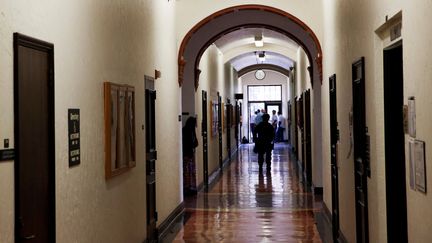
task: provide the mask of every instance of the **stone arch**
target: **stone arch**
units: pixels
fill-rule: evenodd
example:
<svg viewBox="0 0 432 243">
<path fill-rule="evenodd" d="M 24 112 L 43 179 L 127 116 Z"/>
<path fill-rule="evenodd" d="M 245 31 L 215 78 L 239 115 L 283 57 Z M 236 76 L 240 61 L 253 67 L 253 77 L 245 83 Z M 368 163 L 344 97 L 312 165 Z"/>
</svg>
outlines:
<svg viewBox="0 0 432 243">
<path fill-rule="evenodd" d="M 275 71 L 289 77 L 290 71 L 280 66 L 275 65 L 271 64 L 258 64 L 254 65 L 248 66 L 238 71 L 238 77 L 240 77 L 250 72 L 260 69 L 270 70 Z"/>
<path fill-rule="evenodd" d="M 253 27 L 260 28 L 264 28 L 276 31 L 289 37 L 299 44 L 305 51 L 311 64 L 311 80 L 312 84 L 319 80 L 322 84 L 322 50 L 318 39 L 312 30 L 306 24 L 296 17 L 282 10 L 268 6 L 260 5 L 241 5 L 224 9 L 214 13 L 201 21 L 197 24 L 187 33 L 182 42 L 179 50 L 178 61 L 178 80 L 180 87 L 186 79 L 187 80 L 194 83 L 196 89 L 198 87 L 199 73 L 200 75 L 199 64 L 201 57 L 206 49 L 219 38 L 224 35 L 233 31 L 243 28 L 249 28 Z"/>
</svg>

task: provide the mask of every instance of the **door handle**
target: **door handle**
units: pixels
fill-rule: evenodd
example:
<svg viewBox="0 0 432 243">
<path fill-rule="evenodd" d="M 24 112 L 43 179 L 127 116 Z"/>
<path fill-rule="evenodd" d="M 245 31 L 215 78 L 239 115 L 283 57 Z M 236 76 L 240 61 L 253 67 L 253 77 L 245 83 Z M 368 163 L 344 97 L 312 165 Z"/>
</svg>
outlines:
<svg viewBox="0 0 432 243">
<path fill-rule="evenodd" d="M 29 236 L 24 236 L 23 239 L 26 240 L 30 240 L 36 238 L 36 236 L 34 235 L 27 235 Z"/>
</svg>

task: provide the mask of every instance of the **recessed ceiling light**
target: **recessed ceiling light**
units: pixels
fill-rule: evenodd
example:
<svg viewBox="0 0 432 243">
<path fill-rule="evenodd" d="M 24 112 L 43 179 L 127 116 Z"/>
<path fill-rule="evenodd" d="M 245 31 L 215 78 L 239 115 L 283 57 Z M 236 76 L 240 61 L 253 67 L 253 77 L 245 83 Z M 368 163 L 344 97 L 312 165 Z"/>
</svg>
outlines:
<svg viewBox="0 0 432 243">
<path fill-rule="evenodd" d="M 262 35 L 258 35 L 260 36 L 255 36 L 255 40 L 254 43 L 255 41 L 255 46 L 258 47 L 263 47 L 264 44 L 263 37 Z"/>
</svg>

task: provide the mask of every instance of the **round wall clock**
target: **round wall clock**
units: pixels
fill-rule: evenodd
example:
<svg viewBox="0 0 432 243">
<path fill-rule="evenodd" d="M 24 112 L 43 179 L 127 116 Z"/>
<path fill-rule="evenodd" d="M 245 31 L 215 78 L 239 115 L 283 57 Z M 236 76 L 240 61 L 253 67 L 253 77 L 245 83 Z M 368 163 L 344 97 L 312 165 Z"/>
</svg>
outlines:
<svg viewBox="0 0 432 243">
<path fill-rule="evenodd" d="M 266 75 L 264 71 L 260 69 L 261 70 L 257 70 L 255 73 L 255 78 L 259 80 L 263 80 L 264 79 Z"/>
</svg>

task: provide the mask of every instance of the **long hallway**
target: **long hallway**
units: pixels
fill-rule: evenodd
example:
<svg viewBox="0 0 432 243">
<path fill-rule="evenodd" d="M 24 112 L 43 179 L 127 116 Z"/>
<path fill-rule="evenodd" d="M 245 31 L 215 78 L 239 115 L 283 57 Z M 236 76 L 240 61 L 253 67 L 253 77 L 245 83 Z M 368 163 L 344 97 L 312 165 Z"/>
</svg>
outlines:
<svg viewBox="0 0 432 243">
<path fill-rule="evenodd" d="M 0 243 L 88 243 L 229 242 L 432 243 L 432 81 L 432 13 L 432 0 L 407 1 L 362 0 L 292 0 L 288 1 L 240 0 L 140 0 L 136 1 L 102 0 L 51 1 L 0 0 Z M 274 129 L 276 145 L 271 171 L 259 170 L 252 143 L 265 113 Z"/>
<path fill-rule="evenodd" d="M 315 201 L 312 193 L 305 190 L 299 173 L 299 169 L 289 151 L 288 145 L 282 144 L 277 144 L 273 153 L 271 171 L 266 171 L 266 167 L 261 174 L 258 169 L 257 156 L 252 150 L 253 145 L 244 145 L 240 147 L 236 157 L 224 171 L 221 177 L 217 179 L 208 192 L 201 192 L 195 197 L 185 199 L 186 209 L 184 220 L 184 225 L 175 238 L 173 242 L 305 242 L 321 242 L 313 214 L 321 209 L 319 200 Z"/>
</svg>

